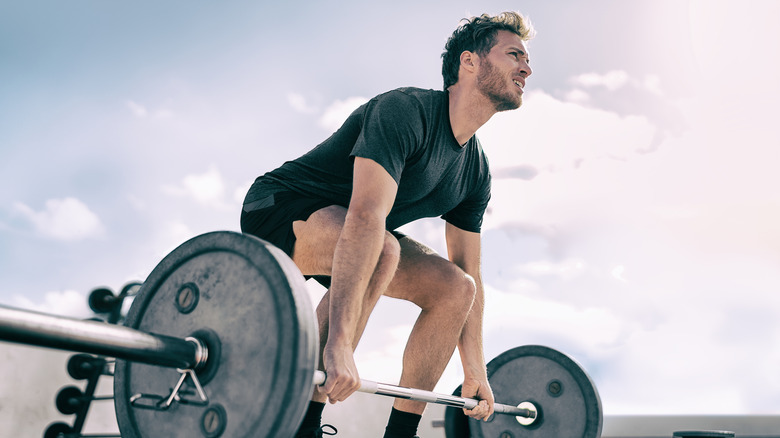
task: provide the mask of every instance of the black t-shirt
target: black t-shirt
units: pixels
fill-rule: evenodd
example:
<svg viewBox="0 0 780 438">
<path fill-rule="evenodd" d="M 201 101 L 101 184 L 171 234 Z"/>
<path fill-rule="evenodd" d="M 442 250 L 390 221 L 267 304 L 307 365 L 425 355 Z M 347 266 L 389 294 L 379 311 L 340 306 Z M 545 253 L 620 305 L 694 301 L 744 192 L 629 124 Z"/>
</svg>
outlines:
<svg viewBox="0 0 780 438">
<path fill-rule="evenodd" d="M 347 207 L 352 190 L 354 156 L 368 158 L 380 164 L 398 183 L 397 197 L 386 221 L 387 229 L 392 230 L 420 218 L 439 216 L 461 229 L 474 232 L 480 232 L 483 215 L 490 198 L 490 176 L 487 159 L 482 150 L 479 140 L 474 136 L 463 146 L 458 144 L 452 132 L 448 109 L 448 94 L 442 91 L 402 88 L 379 95 L 354 111 L 340 128 L 328 139 L 304 155 L 258 178 L 248 193 L 244 204 L 246 210 L 255 210 L 271 194 L 286 189 L 306 197 L 322 199 Z"/>
</svg>

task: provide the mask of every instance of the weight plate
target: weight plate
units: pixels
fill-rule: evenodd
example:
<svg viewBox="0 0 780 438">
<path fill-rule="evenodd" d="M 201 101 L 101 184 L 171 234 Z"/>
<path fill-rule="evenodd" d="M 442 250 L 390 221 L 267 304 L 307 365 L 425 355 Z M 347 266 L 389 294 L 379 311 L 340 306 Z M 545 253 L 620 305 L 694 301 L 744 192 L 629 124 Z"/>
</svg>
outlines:
<svg viewBox="0 0 780 438">
<path fill-rule="evenodd" d="M 469 438 L 470 436 L 468 417 L 464 414 L 462 409 L 448 406 L 445 410 L 444 426 L 446 438 Z M 452 395 L 460 397 L 462 387 L 458 386 Z"/>
<path fill-rule="evenodd" d="M 110 313 L 115 307 L 117 302 L 116 298 L 111 290 L 106 288 L 98 288 L 91 292 L 88 298 L 88 304 L 91 310 L 96 313 Z"/>
<path fill-rule="evenodd" d="M 167 411 L 144 409 L 131 405 L 130 398 L 138 393 L 167 397 L 179 379 L 178 370 L 118 360 L 115 371 L 115 404 L 120 431 L 124 438 L 188 437 L 271 437 L 288 438 L 293 435 L 302 419 L 313 389 L 313 374 L 317 361 L 316 323 L 302 275 L 290 259 L 279 249 L 255 237 L 233 232 L 220 231 L 202 235 L 187 241 L 164 258 L 143 284 L 128 313 L 125 324 L 142 331 L 184 338 L 194 336 L 212 345 L 206 371 L 200 371 L 209 404 L 204 406 L 174 402 Z M 188 306 L 190 296 L 182 296 L 181 291 L 194 285 L 199 292 L 197 306 Z"/>
<path fill-rule="evenodd" d="M 66 437 L 74 432 L 73 428 L 69 425 L 63 422 L 57 422 L 49 425 L 44 433 L 43 438 L 60 438 L 64 436 Z"/>
<path fill-rule="evenodd" d="M 82 354 L 76 354 L 70 357 L 67 363 L 67 372 L 74 380 L 83 380 L 88 379 L 94 375 L 101 374 L 105 366 L 105 359 L 100 358 L 89 354 Z"/>
<path fill-rule="evenodd" d="M 57 407 L 58 411 L 65 415 L 69 415 L 77 413 L 85 402 L 83 393 L 78 387 L 72 386 L 66 386 L 59 391 L 55 399 L 55 406 Z"/>
<path fill-rule="evenodd" d="M 601 402 L 596 388 L 589 376 L 574 360 L 559 351 L 544 346 L 522 346 L 506 351 L 487 364 L 488 377 L 496 402 L 513 405 L 526 401 L 534 403 L 539 411 L 537 420 L 531 426 L 522 426 L 512 415 L 495 415 L 487 422 L 469 418 L 471 437 L 486 438 L 600 438 L 603 421 Z"/>
</svg>

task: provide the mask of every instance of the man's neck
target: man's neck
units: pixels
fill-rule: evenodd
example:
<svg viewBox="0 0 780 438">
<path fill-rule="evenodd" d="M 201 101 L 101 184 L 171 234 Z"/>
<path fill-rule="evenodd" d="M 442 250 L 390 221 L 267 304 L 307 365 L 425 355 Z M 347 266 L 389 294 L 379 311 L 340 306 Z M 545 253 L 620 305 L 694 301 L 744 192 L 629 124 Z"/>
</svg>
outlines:
<svg viewBox="0 0 780 438">
<path fill-rule="evenodd" d="M 449 98 L 449 114 L 451 127 L 458 144 L 463 145 L 475 134 L 477 130 L 487 122 L 496 112 L 495 107 L 484 95 L 472 88 L 462 87 L 459 83 L 448 88 Z"/>
</svg>

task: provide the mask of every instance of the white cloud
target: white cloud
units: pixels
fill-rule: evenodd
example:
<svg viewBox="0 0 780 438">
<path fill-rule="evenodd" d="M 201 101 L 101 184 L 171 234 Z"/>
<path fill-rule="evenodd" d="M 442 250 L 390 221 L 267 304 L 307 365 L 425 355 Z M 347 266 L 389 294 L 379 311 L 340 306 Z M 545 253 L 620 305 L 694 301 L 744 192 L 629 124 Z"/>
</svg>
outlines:
<svg viewBox="0 0 780 438">
<path fill-rule="evenodd" d="M 68 197 L 63 199 L 52 199 L 46 201 L 44 210 L 37 212 L 25 204 L 17 202 L 14 206 L 15 211 L 25 217 L 34 227 L 38 234 L 58 240 L 71 241 L 97 237 L 104 233 L 104 228 L 98 216 L 94 213 L 82 202 L 75 198 Z"/>
<path fill-rule="evenodd" d="M 178 245 L 191 238 L 195 235 L 193 231 L 185 224 L 181 222 L 168 222 L 163 228 L 165 236 L 168 236 L 168 240 L 170 241 L 170 245 L 178 246 Z M 171 251 L 167 251 L 166 254 L 169 252 Z"/>
<path fill-rule="evenodd" d="M 659 96 L 663 94 L 662 92 L 660 78 L 656 75 L 647 75 L 640 79 L 633 78 L 626 72 L 622 70 L 613 70 L 603 74 L 592 72 L 578 75 L 571 78 L 570 82 L 576 86 L 587 88 L 603 88 L 609 91 L 617 91 L 627 86 L 646 91 Z M 567 100 L 578 101 L 586 100 L 587 96 L 583 91 L 575 89 L 568 93 Z"/>
<path fill-rule="evenodd" d="M 497 114 L 478 132 L 494 170 L 500 173 L 502 168 L 523 165 L 529 165 L 541 170 L 553 171 L 580 167 L 586 160 L 599 159 L 627 159 L 636 155 L 638 150 L 648 148 L 654 141 L 656 129 L 648 119 L 638 116 L 621 116 L 613 112 L 561 101 L 541 91 L 535 91 L 528 94 L 522 109 Z"/>
<path fill-rule="evenodd" d="M 565 95 L 565 99 L 567 102 L 580 103 L 584 103 L 590 101 L 590 95 L 586 92 L 580 89 L 575 89 L 568 91 Z"/>
<path fill-rule="evenodd" d="M 369 100 L 363 97 L 351 97 L 346 99 L 333 102 L 324 112 L 319 121 L 319 125 L 326 130 L 334 131 L 338 129 L 353 111 Z"/>
<path fill-rule="evenodd" d="M 148 254 L 150 255 L 143 261 L 146 265 L 139 269 L 142 275 L 137 275 L 136 278 L 143 278 L 166 256 L 176 248 L 188 240 L 194 237 L 198 234 L 190 226 L 183 222 L 170 220 L 160 225 L 156 230 L 156 232 L 147 245 L 149 249 Z"/>
<path fill-rule="evenodd" d="M 528 165 L 521 165 L 509 166 L 503 166 L 496 169 L 491 169 L 491 174 L 494 179 L 502 179 L 507 178 L 512 179 L 531 180 L 538 176 L 539 172 L 535 167 Z"/>
<path fill-rule="evenodd" d="M 486 283 L 485 288 L 486 299 L 485 312 L 485 334 L 500 339 L 500 333 L 520 333 L 531 328 L 535 339 L 566 339 L 569 345 L 576 346 L 579 351 L 598 351 L 619 345 L 631 324 L 608 309 L 600 306 L 595 302 L 588 306 L 579 307 L 571 304 L 555 301 L 551 298 L 533 297 L 523 294 L 501 291 Z M 522 338 L 531 339 L 530 335 Z"/>
<path fill-rule="evenodd" d="M 159 108 L 155 110 L 150 110 L 144 105 L 131 100 L 127 100 L 125 104 L 134 116 L 138 118 L 144 118 L 151 117 L 157 119 L 164 119 L 172 117 L 174 114 L 170 109 L 164 108 Z"/>
<path fill-rule="evenodd" d="M 571 79 L 574 84 L 586 87 L 604 87 L 610 91 L 614 91 L 621 88 L 629 83 L 630 79 L 627 72 L 620 70 L 613 70 L 604 74 L 592 73 L 587 73 L 576 76 Z"/>
<path fill-rule="evenodd" d="M 628 281 L 625 277 L 626 268 L 622 265 L 616 265 L 611 271 L 611 275 L 616 279 L 623 282 L 627 282 Z"/>
<path fill-rule="evenodd" d="M 42 302 L 36 302 L 25 296 L 18 295 L 14 297 L 15 302 L 14 305 L 20 308 L 32 310 L 45 313 L 65 316 L 77 318 L 87 318 L 95 316 L 89 308 L 85 294 L 72 290 L 58 291 L 47 292 L 44 296 Z"/>
<path fill-rule="evenodd" d="M 181 181 L 180 185 L 167 185 L 162 188 L 165 192 L 172 195 L 189 197 L 202 204 L 223 206 L 226 190 L 226 186 L 221 173 L 213 164 L 205 173 L 186 175 Z"/>
<path fill-rule="evenodd" d="M 308 103 L 306 99 L 303 95 L 294 92 L 290 92 L 287 96 L 288 103 L 293 109 L 300 113 L 305 114 L 312 114 L 317 112 L 318 108 Z"/>
<path fill-rule="evenodd" d="M 617 91 L 624 88 L 629 87 L 640 90 L 659 96 L 663 95 L 663 91 L 661 88 L 661 78 L 656 75 L 650 74 L 640 78 L 631 77 L 628 73 L 622 70 L 612 70 L 605 73 L 584 73 L 570 78 L 568 81 L 577 87 L 590 88 L 602 88 L 608 91 Z M 566 100 L 574 102 L 581 102 L 588 101 L 589 97 L 587 93 L 577 88 L 566 93 Z"/>
<path fill-rule="evenodd" d="M 133 115 L 139 118 L 145 118 L 148 114 L 147 109 L 142 105 L 131 100 L 126 102 L 126 105 Z"/>
<path fill-rule="evenodd" d="M 554 276 L 559 278 L 568 279 L 574 278 L 584 273 L 586 269 L 584 261 L 577 259 L 570 259 L 557 263 L 549 261 L 537 261 L 521 264 L 518 268 L 517 272 L 526 276 Z"/>
<path fill-rule="evenodd" d="M 659 96 L 663 94 L 663 91 L 661 87 L 661 82 L 660 78 L 656 75 L 647 75 L 642 81 L 642 88 L 650 92 Z"/>
</svg>

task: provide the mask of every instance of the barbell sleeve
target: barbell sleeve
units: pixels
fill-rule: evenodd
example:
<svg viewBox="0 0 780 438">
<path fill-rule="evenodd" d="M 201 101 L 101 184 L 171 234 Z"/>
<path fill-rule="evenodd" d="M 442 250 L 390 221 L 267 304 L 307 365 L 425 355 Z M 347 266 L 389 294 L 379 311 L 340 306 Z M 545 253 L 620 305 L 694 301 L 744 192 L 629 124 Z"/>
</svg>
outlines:
<svg viewBox="0 0 780 438">
<path fill-rule="evenodd" d="M 363 393 L 374 394 L 429 403 L 433 403 L 458 408 L 462 408 L 470 410 L 476 407 L 479 402 L 478 400 L 437 393 L 430 391 L 404 387 L 361 379 L 361 383 L 358 391 Z M 533 419 L 536 418 L 537 411 L 534 409 L 525 408 L 497 403 L 494 403 L 494 413 L 504 414 Z M 327 377 L 323 371 L 319 370 L 315 370 L 314 377 L 314 384 L 320 386 L 325 384 Z"/>
<path fill-rule="evenodd" d="M 202 342 L 193 338 L 184 339 L 170 336 L 146 333 L 132 328 L 99 322 L 52 315 L 25 310 L 16 309 L 0 305 L 0 339 L 7 341 L 69 351 L 90 353 L 153 365 L 185 369 L 195 369 L 205 364 L 208 354 L 207 350 Z"/>
</svg>

